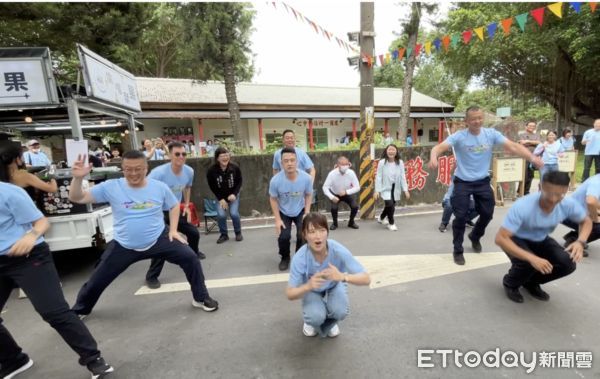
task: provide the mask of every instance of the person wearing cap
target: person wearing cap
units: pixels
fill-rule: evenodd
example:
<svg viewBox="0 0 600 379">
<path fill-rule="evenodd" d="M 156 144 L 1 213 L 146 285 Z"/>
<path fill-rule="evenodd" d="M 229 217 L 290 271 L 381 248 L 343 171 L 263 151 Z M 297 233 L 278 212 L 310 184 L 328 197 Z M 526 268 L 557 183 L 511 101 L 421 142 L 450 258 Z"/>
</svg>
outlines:
<svg viewBox="0 0 600 379">
<path fill-rule="evenodd" d="M 41 151 L 39 141 L 32 139 L 27 144 L 28 151 L 23 154 L 23 160 L 27 167 L 32 167 L 47 166 L 51 164 L 50 160 L 45 153 Z"/>
</svg>

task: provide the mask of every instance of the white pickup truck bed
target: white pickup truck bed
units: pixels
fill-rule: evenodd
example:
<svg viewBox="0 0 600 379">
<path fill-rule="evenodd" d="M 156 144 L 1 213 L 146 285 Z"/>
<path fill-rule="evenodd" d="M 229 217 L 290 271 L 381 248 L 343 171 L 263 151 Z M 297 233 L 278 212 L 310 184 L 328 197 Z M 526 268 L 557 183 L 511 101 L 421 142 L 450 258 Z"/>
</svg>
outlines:
<svg viewBox="0 0 600 379">
<path fill-rule="evenodd" d="M 52 252 L 74 249 L 93 247 L 109 242 L 113 239 L 113 221 L 112 208 L 107 206 L 88 213 L 48 217 L 50 224 L 50 228 L 44 237 Z"/>
</svg>

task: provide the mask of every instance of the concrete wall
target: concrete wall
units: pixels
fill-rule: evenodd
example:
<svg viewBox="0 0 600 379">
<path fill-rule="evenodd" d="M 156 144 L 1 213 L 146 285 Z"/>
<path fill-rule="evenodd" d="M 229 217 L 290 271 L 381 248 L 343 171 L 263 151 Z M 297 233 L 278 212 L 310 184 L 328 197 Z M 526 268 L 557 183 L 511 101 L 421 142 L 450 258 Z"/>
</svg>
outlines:
<svg viewBox="0 0 600 379">
<path fill-rule="evenodd" d="M 242 171 L 243 183 L 240 199 L 240 212 L 242 216 L 247 216 L 260 214 L 265 215 L 271 214 L 268 198 L 268 189 L 270 180 L 272 176 L 272 155 L 251 155 L 247 156 L 234 156 L 233 161 L 239 165 Z M 436 182 L 437 172 L 429 172 L 426 166 L 430 151 L 429 147 L 400 148 L 402 158 L 405 162 L 420 157 L 423 163 L 423 170 L 428 173 L 423 190 L 416 189 L 411 191 L 411 199 L 407 202 L 403 199 L 401 204 L 440 203 L 447 188 L 443 185 Z M 329 210 L 329 199 L 324 196 L 321 188 L 327 175 L 335 163 L 339 155 L 346 155 L 352 163 L 353 168 L 358 175 L 359 160 L 358 151 L 327 151 L 329 152 L 308 153 L 315 165 L 317 173 L 314 187 L 317 192 L 317 205 L 320 210 Z M 213 160 L 208 158 L 193 158 L 186 161 L 195 171 L 195 175 L 192 194 L 192 200 L 201 210 L 204 197 L 214 198 L 206 181 L 206 173 Z M 150 167 L 154 167 L 165 162 L 149 161 Z M 384 203 L 380 200 L 376 207 L 382 207 Z M 377 151 L 376 158 L 381 155 L 381 151 Z"/>
</svg>

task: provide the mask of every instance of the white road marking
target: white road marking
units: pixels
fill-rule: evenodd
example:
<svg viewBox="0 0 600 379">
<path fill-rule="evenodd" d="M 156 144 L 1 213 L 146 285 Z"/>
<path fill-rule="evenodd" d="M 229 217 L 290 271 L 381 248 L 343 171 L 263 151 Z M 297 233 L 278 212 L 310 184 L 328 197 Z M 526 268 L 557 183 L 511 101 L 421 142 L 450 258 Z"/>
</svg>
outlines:
<svg viewBox="0 0 600 379">
<path fill-rule="evenodd" d="M 460 267 L 454 263 L 451 254 L 425 254 L 403 255 L 361 256 L 356 257 L 365 267 L 371 276 L 371 283 L 370 288 L 377 288 L 468 271 L 510 262 L 503 252 L 492 252 L 477 254 L 465 254 L 466 264 Z M 274 274 L 206 280 L 207 288 L 219 288 L 276 283 L 284 283 L 288 281 L 289 273 Z M 186 281 L 177 283 L 163 283 L 159 289 L 151 289 L 145 286 L 136 291 L 134 295 L 145 295 L 184 291 L 190 291 L 190 286 Z"/>
</svg>

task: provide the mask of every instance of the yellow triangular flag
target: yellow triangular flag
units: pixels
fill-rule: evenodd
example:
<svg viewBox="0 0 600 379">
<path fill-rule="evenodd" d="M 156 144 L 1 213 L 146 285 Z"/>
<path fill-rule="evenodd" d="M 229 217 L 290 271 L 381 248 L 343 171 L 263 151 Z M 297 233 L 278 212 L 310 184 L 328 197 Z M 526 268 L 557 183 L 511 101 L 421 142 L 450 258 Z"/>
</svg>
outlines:
<svg viewBox="0 0 600 379">
<path fill-rule="evenodd" d="M 390 64 L 391 60 L 391 55 L 390 53 L 386 53 L 385 58 L 385 60 L 386 64 Z"/>
<path fill-rule="evenodd" d="M 483 30 L 485 28 L 481 27 L 478 27 L 480 28 L 474 28 L 473 30 L 481 41 L 485 40 L 484 39 Z"/>
<path fill-rule="evenodd" d="M 425 49 L 426 53 L 428 56 L 431 55 L 431 44 L 433 44 L 429 41 L 427 41 L 424 46 L 425 46 Z"/>
<path fill-rule="evenodd" d="M 557 17 L 562 18 L 562 7 L 563 3 L 562 2 L 558 2 L 558 3 L 551 4 L 546 7 L 553 13 L 557 16 Z"/>
</svg>

